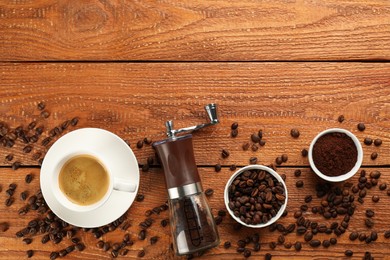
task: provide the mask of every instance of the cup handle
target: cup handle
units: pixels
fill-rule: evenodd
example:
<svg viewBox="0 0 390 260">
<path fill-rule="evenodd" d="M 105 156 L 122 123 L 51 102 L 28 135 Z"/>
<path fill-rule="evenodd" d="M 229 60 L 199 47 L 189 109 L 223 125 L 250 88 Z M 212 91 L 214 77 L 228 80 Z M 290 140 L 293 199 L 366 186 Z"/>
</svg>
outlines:
<svg viewBox="0 0 390 260">
<path fill-rule="evenodd" d="M 129 192 L 135 192 L 136 188 L 136 185 L 131 183 L 127 180 L 119 178 L 114 178 L 114 182 L 113 189 L 115 190 Z"/>
</svg>

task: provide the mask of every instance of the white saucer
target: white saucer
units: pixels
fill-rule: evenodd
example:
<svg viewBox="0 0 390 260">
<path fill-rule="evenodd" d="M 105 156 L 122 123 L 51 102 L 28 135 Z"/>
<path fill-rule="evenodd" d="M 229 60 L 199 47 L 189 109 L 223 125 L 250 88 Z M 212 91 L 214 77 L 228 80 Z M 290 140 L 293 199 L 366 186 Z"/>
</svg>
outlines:
<svg viewBox="0 0 390 260">
<path fill-rule="evenodd" d="M 42 193 L 46 202 L 52 211 L 59 217 L 70 224 L 80 227 L 90 228 L 103 226 L 117 219 L 126 212 L 133 202 L 136 196 L 139 186 L 139 172 L 138 163 L 133 152 L 127 144 L 118 136 L 106 130 L 95 128 L 83 128 L 71 132 L 63 136 L 54 143 L 49 150 L 46 155 L 43 162 L 40 175 L 40 182 Z M 114 176 L 128 181 L 128 182 L 136 185 L 135 192 L 128 192 L 113 190 L 111 195 L 105 203 L 94 210 L 81 212 L 74 211 L 62 205 L 58 200 L 53 190 L 52 179 L 53 173 L 58 164 L 65 156 L 80 151 L 95 154 L 111 171 Z"/>
</svg>

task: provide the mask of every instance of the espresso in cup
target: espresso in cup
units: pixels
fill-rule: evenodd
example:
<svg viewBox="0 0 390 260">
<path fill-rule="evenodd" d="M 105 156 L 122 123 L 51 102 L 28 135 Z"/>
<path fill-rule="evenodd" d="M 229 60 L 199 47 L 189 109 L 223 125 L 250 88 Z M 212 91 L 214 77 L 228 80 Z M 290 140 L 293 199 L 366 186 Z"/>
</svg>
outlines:
<svg viewBox="0 0 390 260">
<path fill-rule="evenodd" d="M 88 206 L 96 203 L 103 199 L 108 191 L 110 183 L 110 177 L 108 172 L 104 166 L 96 157 L 85 154 L 78 155 L 71 158 L 63 165 L 58 176 L 58 182 L 61 192 L 73 203 L 82 206 Z"/>
</svg>

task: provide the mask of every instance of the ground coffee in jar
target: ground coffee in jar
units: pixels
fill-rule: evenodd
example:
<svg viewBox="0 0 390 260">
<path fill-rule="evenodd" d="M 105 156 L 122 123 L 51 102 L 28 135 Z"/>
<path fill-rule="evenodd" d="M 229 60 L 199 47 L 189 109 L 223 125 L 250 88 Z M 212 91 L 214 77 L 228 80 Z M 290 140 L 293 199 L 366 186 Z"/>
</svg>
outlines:
<svg viewBox="0 0 390 260">
<path fill-rule="evenodd" d="M 336 132 L 323 135 L 317 140 L 313 147 L 313 159 L 314 163 L 318 170 L 325 175 L 330 176 L 339 176 L 349 172 L 355 165 L 357 161 L 358 152 L 353 140 L 347 135 L 343 133 Z"/>
</svg>

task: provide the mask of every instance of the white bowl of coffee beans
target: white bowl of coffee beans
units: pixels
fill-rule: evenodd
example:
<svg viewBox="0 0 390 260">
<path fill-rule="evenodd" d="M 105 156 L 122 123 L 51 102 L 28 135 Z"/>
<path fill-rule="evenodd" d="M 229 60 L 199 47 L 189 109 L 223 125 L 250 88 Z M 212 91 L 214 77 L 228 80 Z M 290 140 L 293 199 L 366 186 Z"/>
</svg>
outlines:
<svg viewBox="0 0 390 260">
<path fill-rule="evenodd" d="M 245 226 L 255 228 L 260 228 L 268 226 L 277 221 L 282 215 L 286 208 L 288 195 L 285 183 L 278 173 L 268 167 L 261 165 L 249 165 L 238 170 L 231 176 L 225 187 L 224 196 L 225 205 L 230 215 L 239 223 Z"/>
</svg>

